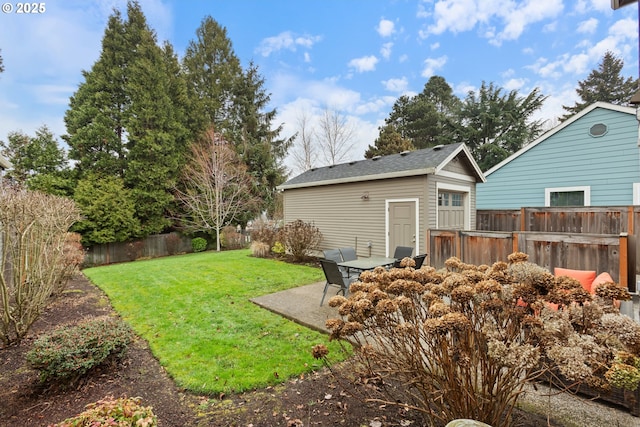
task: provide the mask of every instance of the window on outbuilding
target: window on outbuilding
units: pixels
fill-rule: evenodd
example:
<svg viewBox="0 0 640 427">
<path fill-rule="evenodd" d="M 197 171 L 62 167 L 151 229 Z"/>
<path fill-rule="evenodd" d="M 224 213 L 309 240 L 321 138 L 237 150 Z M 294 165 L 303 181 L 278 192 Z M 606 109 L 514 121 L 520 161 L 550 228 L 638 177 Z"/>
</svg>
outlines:
<svg viewBox="0 0 640 427">
<path fill-rule="evenodd" d="M 459 207 L 463 206 L 463 194 L 454 192 L 438 192 L 438 206 L 448 206 Z"/>
</svg>

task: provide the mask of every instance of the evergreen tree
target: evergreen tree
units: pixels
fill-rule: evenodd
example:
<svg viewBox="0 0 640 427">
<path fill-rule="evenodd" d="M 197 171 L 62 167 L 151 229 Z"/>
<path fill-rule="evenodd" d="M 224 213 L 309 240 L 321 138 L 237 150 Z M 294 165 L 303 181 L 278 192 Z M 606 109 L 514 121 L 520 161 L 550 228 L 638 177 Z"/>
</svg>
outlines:
<svg viewBox="0 0 640 427">
<path fill-rule="evenodd" d="M 182 62 L 187 78 L 188 95 L 190 100 L 190 126 L 199 136 L 211 127 L 224 134 L 233 129 L 230 107 L 235 102 L 234 95 L 234 89 L 238 85 L 237 81 L 242 78 L 243 71 L 240 62 L 233 49 L 232 44 L 227 35 L 226 28 L 222 27 L 211 17 L 207 15 L 196 32 L 196 40 L 189 43 Z"/>
<path fill-rule="evenodd" d="M 4 72 L 4 68 L 2 56 L 0 54 L 0 73 Z"/>
<path fill-rule="evenodd" d="M 439 76 L 432 76 L 425 85 L 422 92 L 414 97 L 402 96 L 397 100 L 392 109 L 390 116 L 386 119 L 386 123 L 393 125 L 402 137 L 408 139 L 417 148 L 426 148 L 441 144 L 451 143 L 454 132 L 453 121 L 460 102 L 444 78 Z"/>
<path fill-rule="evenodd" d="M 369 159 L 375 156 L 382 155 L 387 155 L 407 151 L 416 150 L 410 140 L 403 138 L 393 125 L 387 124 L 381 128 L 379 136 L 375 141 L 374 146 L 369 145 L 365 153 L 365 158 Z"/>
<path fill-rule="evenodd" d="M 73 226 L 73 231 L 80 233 L 82 237 L 82 244 L 86 246 L 114 242 L 122 242 L 132 239 L 140 234 L 140 223 L 136 217 L 135 204 L 131 192 L 125 187 L 122 179 L 114 176 L 103 177 L 93 174 L 86 174 L 78 183 L 74 193 L 73 199 L 81 210 L 83 219 Z"/>
<path fill-rule="evenodd" d="M 70 147 L 69 158 L 76 160 L 75 166 L 81 177 L 88 173 L 98 173 L 105 175 L 123 176 L 125 167 L 125 153 L 126 115 L 130 102 L 125 87 L 127 67 L 132 62 L 136 48 L 128 44 L 125 33 L 125 26 L 120 13 L 117 9 L 109 19 L 102 42 L 102 50 L 99 58 L 90 71 L 83 71 L 84 80 L 71 98 L 69 107 L 64 116 L 67 132 L 63 138 Z"/>
<path fill-rule="evenodd" d="M 196 32 L 197 39 L 190 42 L 183 60 L 183 67 L 186 71 L 186 75 L 190 109 L 190 123 L 194 130 L 201 134 L 207 129 L 214 129 L 233 145 L 236 151 L 247 166 L 248 172 L 253 178 L 252 193 L 261 200 L 262 204 L 239 220 L 244 223 L 263 210 L 272 211 L 275 205 L 275 187 L 284 181 L 285 171 L 281 163 L 292 141 L 278 138 L 283 126 L 272 127 L 272 123 L 276 114 L 275 110 L 264 111 L 271 98 L 264 88 L 264 80 L 260 75 L 256 66 L 251 63 L 245 72 L 233 50 L 225 28 L 210 17 L 206 17 Z"/>
<path fill-rule="evenodd" d="M 34 138 L 19 132 L 11 132 L 8 136 L 8 143 L 0 141 L 0 153 L 12 163 L 13 168 L 7 172 L 6 176 L 16 182 L 26 185 L 29 189 L 42 191 L 51 194 L 68 196 L 72 193 L 73 183 L 70 169 L 68 167 L 65 151 L 59 145 L 52 132 L 44 125 L 37 130 Z"/>
<path fill-rule="evenodd" d="M 494 85 L 483 82 L 478 93 L 470 91 L 462 104 L 458 117 L 459 126 L 456 138 L 468 145 L 479 166 L 483 171 L 490 168 L 521 148 L 527 143 L 533 140 L 541 133 L 542 125 L 541 121 L 530 121 L 531 115 L 541 107 L 546 97 L 540 94 L 538 87 L 528 95 L 522 98 L 515 89 L 505 94 L 501 88 Z"/>
<path fill-rule="evenodd" d="M 180 169 L 184 165 L 188 134 L 185 126 L 186 90 L 182 77 L 177 71 L 179 66 L 177 58 L 168 44 L 162 51 L 152 39 L 143 40 L 138 49 L 138 58 L 132 65 L 131 76 L 128 84 L 131 103 L 127 125 L 128 138 L 127 145 L 127 164 L 124 176 L 125 185 L 131 189 L 135 204 L 136 216 L 140 220 L 143 235 L 158 233 L 169 227 L 171 223 L 168 212 L 174 201 L 172 193 L 177 181 Z M 146 32 L 143 37 L 149 37 L 150 33 Z"/>
<path fill-rule="evenodd" d="M 629 105 L 630 100 L 638 88 L 638 80 L 631 77 L 624 78 L 620 74 L 624 64 L 623 60 L 615 56 L 611 51 L 607 51 L 599 64 L 597 69 L 592 70 L 586 79 L 578 82 L 578 87 L 576 91 L 580 98 L 573 106 L 563 106 L 563 109 L 568 113 L 561 117 L 561 122 L 583 110 L 592 104 L 599 101 L 606 102 L 618 105 Z"/>
<path fill-rule="evenodd" d="M 102 42 L 102 53 L 90 71 L 83 72 L 85 80 L 71 99 L 70 107 L 65 116 L 68 134 L 65 138 L 71 148 L 70 157 L 77 160 L 76 167 L 80 180 L 89 175 L 120 178 L 130 191 L 141 235 L 161 232 L 172 224 L 167 213 L 173 202 L 172 190 L 185 159 L 186 148 L 191 135 L 186 126 L 186 112 L 188 107 L 185 82 L 177 58 L 170 45 L 158 46 L 155 33 L 150 29 L 138 2 L 128 2 L 126 21 L 117 10 L 110 18 Z"/>
</svg>

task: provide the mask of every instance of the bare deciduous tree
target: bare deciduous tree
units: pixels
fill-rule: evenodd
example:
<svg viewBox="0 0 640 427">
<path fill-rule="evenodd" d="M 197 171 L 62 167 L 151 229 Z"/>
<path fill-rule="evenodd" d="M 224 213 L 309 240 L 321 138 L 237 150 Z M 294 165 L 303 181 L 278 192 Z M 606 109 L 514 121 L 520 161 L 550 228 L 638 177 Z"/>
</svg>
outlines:
<svg viewBox="0 0 640 427">
<path fill-rule="evenodd" d="M 348 123 L 347 117 L 341 114 L 337 111 L 326 108 L 319 120 L 319 128 L 317 134 L 321 151 L 326 161 L 329 165 L 333 165 L 344 159 L 353 148 L 355 144 L 353 140 L 355 132 L 354 128 Z"/>
<path fill-rule="evenodd" d="M 0 186 L 0 267 L 0 340 L 6 344 L 20 341 L 50 301 L 52 295 L 59 294 L 83 258 L 83 253 L 76 234 L 75 238 L 67 231 L 80 217 L 79 211 L 72 200 L 65 198 L 8 186 Z"/>
<path fill-rule="evenodd" d="M 308 112 L 302 111 L 297 118 L 297 128 L 296 141 L 291 152 L 294 167 L 301 172 L 308 170 L 314 167 L 317 159 L 317 149 L 314 136 L 314 130 L 310 122 L 311 120 Z"/>
<path fill-rule="evenodd" d="M 183 205 L 187 214 L 182 218 L 184 226 L 194 231 L 216 232 L 216 248 L 220 252 L 220 233 L 223 227 L 231 223 L 247 210 L 252 209 L 257 202 L 251 194 L 251 180 L 246 167 L 232 147 L 222 136 L 210 128 L 205 134 L 203 142 L 193 144 L 191 148 L 191 158 L 186 166 L 182 175 L 184 188 L 176 190 L 176 197 Z"/>
</svg>

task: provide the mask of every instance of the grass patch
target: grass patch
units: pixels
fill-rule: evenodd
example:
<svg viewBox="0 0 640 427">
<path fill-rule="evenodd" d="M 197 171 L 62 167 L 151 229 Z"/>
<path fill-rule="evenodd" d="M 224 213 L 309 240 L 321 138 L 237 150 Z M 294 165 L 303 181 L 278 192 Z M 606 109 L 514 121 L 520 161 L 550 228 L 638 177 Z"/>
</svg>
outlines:
<svg viewBox="0 0 640 427">
<path fill-rule="evenodd" d="M 151 350 L 168 372 L 180 386 L 195 392 L 215 395 L 224 392 L 240 392 L 279 383 L 290 377 L 319 368 L 322 364 L 311 357 L 311 348 L 318 343 L 326 343 L 334 357 L 341 359 L 339 344 L 332 342 L 328 344 L 328 336 L 299 325 L 261 308 L 250 302 L 250 298 L 322 280 L 324 276 L 320 269 L 272 260 L 250 257 L 248 249 L 239 251 L 207 252 L 84 269 L 84 274 L 108 295 L 114 308 L 150 346 Z"/>
</svg>

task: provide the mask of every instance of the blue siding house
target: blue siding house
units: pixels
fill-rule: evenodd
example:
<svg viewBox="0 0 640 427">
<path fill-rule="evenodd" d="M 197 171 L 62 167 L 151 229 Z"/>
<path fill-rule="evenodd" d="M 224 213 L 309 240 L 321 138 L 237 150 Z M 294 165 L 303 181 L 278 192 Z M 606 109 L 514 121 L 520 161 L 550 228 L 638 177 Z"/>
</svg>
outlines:
<svg viewBox="0 0 640 427">
<path fill-rule="evenodd" d="M 638 122 L 635 108 L 600 102 L 594 104 L 557 126 L 492 168 L 485 172 L 486 182 L 477 184 L 477 209 L 518 209 L 522 207 L 561 206 L 615 206 L 640 204 L 640 149 L 638 145 Z"/>
</svg>

